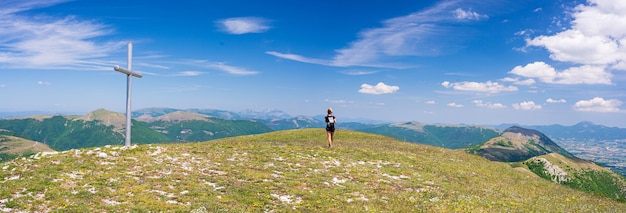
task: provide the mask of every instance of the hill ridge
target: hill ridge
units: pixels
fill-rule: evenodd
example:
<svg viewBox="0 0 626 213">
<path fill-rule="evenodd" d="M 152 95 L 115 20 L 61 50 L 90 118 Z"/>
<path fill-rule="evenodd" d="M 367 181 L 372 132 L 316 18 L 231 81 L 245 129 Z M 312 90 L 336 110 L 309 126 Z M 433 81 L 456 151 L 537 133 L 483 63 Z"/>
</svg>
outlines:
<svg viewBox="0 0 626 213">
<path fill-rule="evenodd" d="M 40 154 L 27 159 L 18 159 L 1 165 L 0 176 L 4 186 L 0 190 L 0 208 L 18 211 L 48 211 L 52 210 L 73 212 L 116 211 L 292 211 L 351 212 L 378 211 L 407 212 L 423 211 L 490 212 L 515 211 L 564 212 L 584 212 L 626 210 L 626 204 L 574 190 L 519 172 L 505 164 L 487 161 L 481 157 L 467 154 L 462 151 L 402 142 L 384 136 L 352 131 L 337 132 L 335 149 L 324 148 L 324 129 L 300 129 L 234 137 L 199 143 L 133 145 L 129 150 L 119 146 L 111 146 L 63 151 L 56 154 Z"/>
<path fill-rule="evenodd" d="M 100 108 L 87 113 L 85 115 L 75 118 L 86 121 L 98 121 L 107 126 L 112 125 L 116 131 L 122 131 L 125 127 L 126 121 L 126 117 L 124 114 L 104 109 L 105 108 Z M 71 120 L 72 117 L 73 116 L 64 116 Z"/>
<path fill-rule="evenodd" d="M 533 157 L 550 153 L 558 153 L 570 157 L 574 157 L 574 156 L 558 145 L 549 138 L 539 131 L 515 126 L 513 126 L 503 131 L 500 135 L 490 139 L 482 144 L 477 150 L 477 154 L 494 161 L 511 162 L 523 161 Z"/>
</svg>

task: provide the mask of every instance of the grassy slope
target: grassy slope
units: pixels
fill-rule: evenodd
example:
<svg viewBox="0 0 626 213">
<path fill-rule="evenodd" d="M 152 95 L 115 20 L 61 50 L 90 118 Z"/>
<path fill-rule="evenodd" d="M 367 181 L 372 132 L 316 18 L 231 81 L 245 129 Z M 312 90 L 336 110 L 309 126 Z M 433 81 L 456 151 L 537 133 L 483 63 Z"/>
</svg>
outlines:
<svg viewBox="0 0 626 213">
<path fill-rule="evenodd" d="M 335 147 L 331 149 L 325 148 L 325 133 L 323 129 L 301 129 L 229 138 L 201 143 L 142 145 L 124 151 L 119 146 L 67 151 L 62 153 L 12 161 L 0 165 L 0 209 L 40 211 L 59 210 L 70 212 L 155 211 L 194 211 L 199 212 L 236 211 L 259 212 L 269 211 L 342 212 L 413 212 L 417 211 L 458 212 L 533 212 L 624 212 L 626 204 L 574 190 L 516 170 L 503 163 L 495 163 L 459 150 L 449 150 L 430 146 L 400 142 L 383 136 L 349 131 L 337 131 Z"/>
<path fill-rule="evenodd" d="M 17 137 L 5 135 L 0 135 L 0 153 L 12 154 L 29 153 L 34 153 L 48 151 L 55 151 L 45 144 L 29 140 Z"/>
</svg>

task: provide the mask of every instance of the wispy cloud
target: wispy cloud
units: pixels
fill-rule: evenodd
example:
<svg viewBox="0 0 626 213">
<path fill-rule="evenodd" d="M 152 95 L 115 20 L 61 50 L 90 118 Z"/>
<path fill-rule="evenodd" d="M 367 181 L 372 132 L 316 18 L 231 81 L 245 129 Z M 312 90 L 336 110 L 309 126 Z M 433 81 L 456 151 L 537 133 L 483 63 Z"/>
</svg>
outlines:
<svg viewBox="0 0 626 213">
<path fill-rule="evenodd" d="M 17 13 L 49 6 L 65 1 L 6 1 L 0 4 L 0 66 L 15 68 L 60 69 L 80 69 L 97 67 L 102 68 L 98 59 L 103 57 L 123 47 L 126 42 L 96 42 L 95 39 L 115 32 L 111 27 L 91 21 L 84 21 L 72 16 L 61 18 L 38 16 L 22 16 Z"/>
<path fill-rule="evenodd" d="M 213 69 L 217 70 L 233 75 L 255 75 L 259 73 L 258 71 L 250 70 L 243 68 L 230 65 L 229 65 L 225 62 L 215 62 L 204 60 L 187 60 L 183 63 L 187 65 L 200 67 L 209 69 Z M 194 73 L 186 73 L 189 74 L 194 74 Z M 196 73 L 195 74 L 199 74 L 200 73 Z"/>
<path fill-rule="evenodd" d="M 0 16 L 12 14 L 37 8 L 46 7 L 64 2 L 72 1 L 70 0 L 33 0 L 31 1 L 4 1 L 0 2 Z"/>
<path fill-rule="evenodd" d="M 450 102 L 452 103 L 448 103 L 447 106 L 453 107 L 455 108 L 459 108 L 464 107 L 464 105 L 455 103 L 456 102 Z"/>
<path fill-rule="evenodd" d="M 342 67 L 357 66 L 399 68 L 408 66 L 394 63 L 397 58 L 416 56 L 436 56 L 455 51 L 462 45 L 456 45 L 465 40 L 462 35 L 448 33 L 458 28 L 458 23 L 478 20 L 488 17 L 474 11 L 459 9 L 462 2 L 458 1 L 442 1 L 430 8 L 407 15 L 386 20 L 382 22 L 382 26 L 377 28 L 370 28 L 362 31 L 358 34 L 359 39 L 349 43 L 347 47 L 336 50 L 337 54 L 330 60 L 311 58 L 294 54 L 287 54 L 271 51 L 266 53 L 282 58 L 308 63 Z"/>
<path fill-rule="evenodd" d="M 198 76 L 203 74 L 205 72 L 195 71 L 181 71 L 183 72 L 179 72 L 173 76 Z"/>
<path fill-rule="evenodd" d="M 318 64 L 332 66 L 333 62 L 329 60 L 308 58 L 300 55 L 299 55 L 287 53 L 282 53 L 274 51 L 267 51 L 266 53 L 280 58 L 292 60 L 301 62 L 306 63 Z"/>
<path fill-rule="evenodd" d="M 216 69 L 223 71 L 229 74 L 236 75 L 254 75 L 259 73 L 260 72 L 244 69 L 246 68 L 242 68 L 228 65 L 226 63 L 222 62 L 214 62 L 216 63 L 211 63 L 209 66 Z"/>
<path fill-rule="evenodd" d="M 38 81 L 37 84 L 40 85 L 47 86 L 51 85 L 51 82 L 45 81 Z"/>
<path fill-rule="evenodd" d="M 353 76 L 362 75 L 368 75 L 377 73 L 379 71 L 375 71 L 359 70 L 347 70 L 340 72 L 347 75 L 355 75 Z"/>
<path fill-rule="evenodd" d="M 362 83 L 361 88 L 359 91 L 360 93 L 369 94 L 377 94 L 375 95 L 381 94 L 385 94 L 394 93 L 400 89 L 399 86 L 395 86 L 387 85 L 383 82 L 379 82 L 379 83 L 375 85 L 363 84 Z"/>
<path fill-rule="evenodd" d="M 536 83 L 537 82 L 533 79 L 529 79 L 521 80 L 519 78 L 515 78 L 507 77 L 500 80 L 503 82 L 510 82 L 517 85 L 532 85 Z"/>
<path fill-rule="evenodd" d="M 272 28 L 268 24 L 268 20 L 262 18 L 254 17 L 233 17 L 235 18 L 230 18 L 217 21 L 216 23 L 219 29 L 227 33 L 232 34 L 240 34 L 257 33 L 261 33 L 266 31 Z"/>
<path fill-rule="evenodd" d="M 497 93 L 507 91 L 516 91 L 519 89 L 514 86 L 507 86 L 494 82 L 489 81 L 485 82 L 466 82 L 468 81 L 460 82 L 453 82 L 445 81 L 440 84 L 447 88 L 451 88 L 455 90 L 466 91 L 478 92 Z"/>
<path fill-rule="evenodd" d="M 622 110 L 618 107 L 622 105 L 622 102 L 616 99 L 610 99 L 606 100 L 603 98 L 599 97 L 595 97 L 595 98 L 588 100 L 581 100 L 575 103 L 573 107 L 573 109 L 578 111 L 599 112 L 618 112 Z"/>
<path fill-rule="evenodd" d="M 337 104 L 341 105 L 350 104 L 354 103 L 354 101 L 344 100 L 341 99 L 339 100 L 325 99 L 325 101 L 333 104 Z"/>
</svg>

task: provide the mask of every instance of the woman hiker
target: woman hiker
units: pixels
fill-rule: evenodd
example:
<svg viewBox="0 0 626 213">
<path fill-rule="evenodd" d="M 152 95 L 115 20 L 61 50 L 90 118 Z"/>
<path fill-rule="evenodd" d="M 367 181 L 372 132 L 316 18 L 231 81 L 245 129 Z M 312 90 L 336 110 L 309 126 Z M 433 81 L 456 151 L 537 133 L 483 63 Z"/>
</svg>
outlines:
<svg viewBox="0 0 626 213">
<path fill-rule="evenodd" d="M 331 148 L 332 148 L 332 144 L 335 130 L 335 126 L 334 125 L 336 122 L 336 117 L 332 114 L 333 112 L 332 108 L 328 108 L 327 113 L 326 117 L 325 115 L 326 128 L 328 139 L 328 147 Z"/>
</svg>

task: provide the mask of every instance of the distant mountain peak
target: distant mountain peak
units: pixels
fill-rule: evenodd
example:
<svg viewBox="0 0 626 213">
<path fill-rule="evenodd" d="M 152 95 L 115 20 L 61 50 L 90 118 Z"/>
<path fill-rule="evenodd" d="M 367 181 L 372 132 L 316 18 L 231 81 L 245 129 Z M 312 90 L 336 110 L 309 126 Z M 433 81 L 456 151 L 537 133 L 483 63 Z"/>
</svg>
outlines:
<svg viewBox="0 0 626 213">
<path fill-rule="evenodd" d="M 536 130 L 524 128 L 517 126 L 513 126 L 508 128 L 499 136 L 493 138 L 483 144 L 478 150 L 478 154 L 488 159 L 496 161 L 513 162 L 526 160 L 533 157 L 551 153 L 558 153 L 564 156 L 571 157 L 574 156 L 559 146 L 549 138 L 542 133 Z"/>
<path fill-rule="evenodd" d="M 125 125 L 126 121 L 126 117 L 123 113 L 115 112 L 104 109 L 101 108 L 90 112 L 78 118 L 79 119 L 87 121 L 99 121 L 108 126 L 108 125 L 112 125 L 117 129 L 123 129 Z"/>
<path fill-rule="evenodd" d="M 150 122 L 157 121 L 176 122 L 193 120 L 197 120 L 208 121 L 211 116 L 206 115 L 198 113 L 185 111 L 176 111 L 167 114 L 156 117 L 152 117 L 148 115 L 142 116 L 137 118 L 138 121 Z"/>
<path fill-rule="evenodd" d="M 513 126 L 508 128 L 503 132 L 519 133 L 525 136 L 531 137 L 535 136 L 544 137 L 546 136 L 542 133 L 536 130 L 524 128 L 517 126 Z"/>
<path fill-rule="evenodd" d="M 390 126 L 394 127 L 398 127 L 413 130 L 419 132 L 424 132 L 424 126 L 426 126 L 426 124 L 418 121 L 411 121 L 409 122 L 402 122 L 390 124 Z"/>
</svg>

